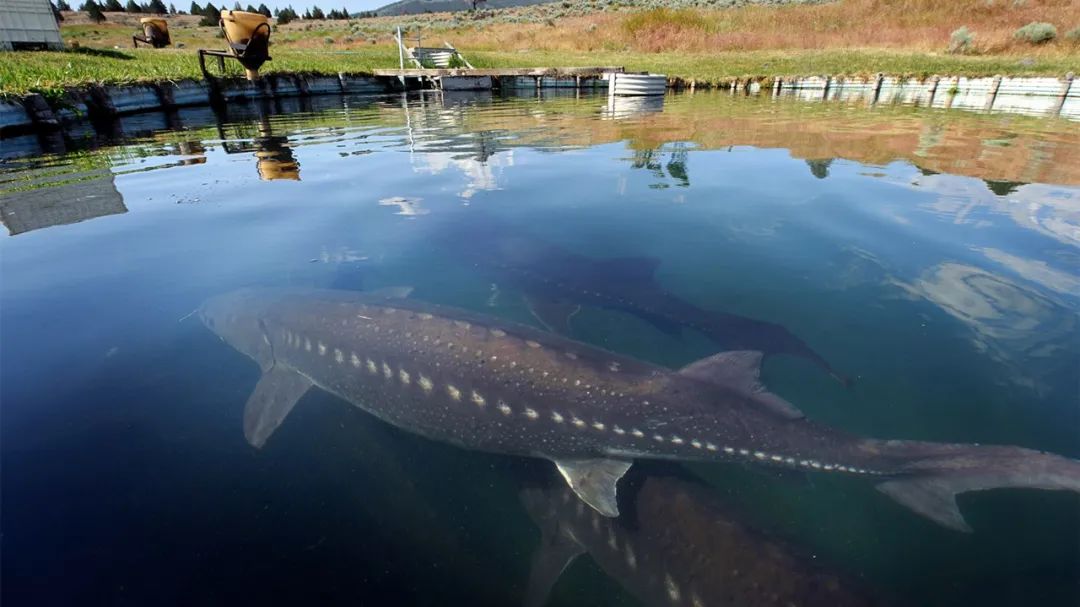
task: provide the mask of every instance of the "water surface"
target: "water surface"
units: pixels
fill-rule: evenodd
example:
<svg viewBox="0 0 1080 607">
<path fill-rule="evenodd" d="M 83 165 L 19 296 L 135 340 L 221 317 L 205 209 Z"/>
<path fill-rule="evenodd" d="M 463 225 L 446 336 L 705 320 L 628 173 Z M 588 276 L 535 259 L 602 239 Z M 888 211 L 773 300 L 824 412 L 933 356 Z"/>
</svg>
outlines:
<svg viewBox="0 0 1080 607">
<path fill-rule="evenodd" d="M 519 604 L 540 534 L 520 495 L 523 486 L 550 481 L 549 465 L 436 444 L 392 428 L 324 393 L 309 393 L 262 451 L 244 443 L 240 416 L 259 369 L 187 315 L 208 296 L 243 286 L 285 285 L 358 290 L 408 284 L 417 298 L 537 325 L 518 288 L 495 280 L 476 256 L 478 234 L 494 234 L 592 259 L 651 258 L 661 286 L 698 307 L 783 325 L 855 383 L 847 389 L 805 359 L 781 355 L 767 360 L 763 380 L 810 416 L 859 434 L 888 438 L 1015 444 L 1080 458 L 1080 413 L 1076 377 L 1080 356 L 1080 125 L 1063 120 L 698 94 L 609 108 L 605 97 L 424 96 L 321 98 L 125 117 L 107 135 L 3 141 L 0 212 L 9 235 L 0 238 L 3 598 L 7 604 L 201 604 L 308 601 L 372 604 Z M 1073 495 L 997 490 L 959 498 L 974 534 L 943 530 L 890 502 L 862 480 L 779 474 L 729 465 L 701 465 L 681 471 L 644 465 L 645 475 L 693 474 L 727 518 L 782 540 L 809 567 L 822 567 L 853 587 L 897 604 L 1074 605 L 1080 602 L 1080 499 Z M 666 331 L 635 317 L 585 306 L 572 322 L 576 339 L 675 368 L 724 348 L 692 330 Z M 640 596 L 597 558 L 578 558 L 554 588 L 552 605 L 640 604 Z M 772 604 L 766 590 L 742 604 Z M 756 570 L 764 589 L 776 579 Z"/>
</svg>

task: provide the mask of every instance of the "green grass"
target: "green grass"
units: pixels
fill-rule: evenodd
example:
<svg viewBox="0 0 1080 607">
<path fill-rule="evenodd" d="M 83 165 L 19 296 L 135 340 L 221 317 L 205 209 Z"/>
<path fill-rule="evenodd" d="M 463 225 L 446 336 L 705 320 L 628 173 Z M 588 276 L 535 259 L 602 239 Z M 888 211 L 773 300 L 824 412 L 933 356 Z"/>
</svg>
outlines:
<svg viewBox="0 0 1080 607">
<path fill-rule="evenodd" d="M 655 72 L 705 82 L 718 82 L 737 77 L 756 77 L 822 75 L 866 75 L 880 72 L 899 76 L 956 75 L 978 76 L 999 74 L 1060 76 L 1076 66 L 1071 56 L 1028 58 L 1005 56 L 961 56 L 873 50 L 828 50 L 824 51 L 760 51 L 713 53 L 708 54 L 607 52 L 467 52 L 468 59 L 477 67 L 586 66 L 624 66 L 630 70 Z M 38 92 L 50 97 L 58 95 L 64 87 L 94 83 L 126 83 L 201 78 L 195 51 L 187 49 L 161 50 L 142 49 L 117 51 L 49 52 L 25 52 L 5 53 L 0 64 L 0 97 Z M 273 52 L 274 59 L 265 65 L 262 73 L 285 72 L 335 73 L 340 72 L 369 72 L 376 68 L 391 68 L 397 65 L 397 52 L 390 46 L 373 46 L 362 50 L 346 52 L 326 52 L 282 49 Z M 230 73 L 239 75 L 241 71 L 237 62 L 228 62 Z"/>
<path fill-rule="evenodd" d="M 188 79 L 202 79 L 196 52 L 192 50 L 138 50 L 86 52 L 25 52 L 5 53 L 0 64 L 0 96 L 20 95 L 35 91 L 51 97 L 60 93 L 64 87 L 96 83 L 111 84 Z M 308 51 L 290 51 L 272 52 L 273 59 L 264 65 L 260 73 L 289 72 L 335 73 L 342 72 L 369 72 L 375 68 L 397 65 L 397 53 L 388 47 L 374 47 L 363 52 L 343 53 Z M 227 73 L 239 76 L 243 74 L 238 62 L 226 61 Z M 216 74 L 216 60 L 208 57 L 208 68 Z"/>
</svg>

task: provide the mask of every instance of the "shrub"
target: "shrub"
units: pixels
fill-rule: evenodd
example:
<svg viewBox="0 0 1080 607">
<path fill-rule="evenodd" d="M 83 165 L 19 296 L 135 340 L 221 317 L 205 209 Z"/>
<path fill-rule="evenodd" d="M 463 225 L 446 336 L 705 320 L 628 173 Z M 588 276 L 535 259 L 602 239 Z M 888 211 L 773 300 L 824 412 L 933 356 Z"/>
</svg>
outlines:
<svg viewBox="0 0 1080 607">
<path fill-rule="evenodd" d="M 327 44 L 333 44 L 335 41 L 333 37 L 324 37 L 324 43 Z"/>
<path fill-rule="evenodd" d="M 951 33 L 948 49 L 948 53 L 960 54 L 964 54 L 972 52 L 974 48 L 974 43 L 975 35 L 966 28 L 968 27 L 964 26 L 957 29 Z"/>
<path fill-rule="evenodd" d="M 1052 24 L 1043 22 L 1032 22 L 1018 29 L 1014 34 L 1014 38 L 1026 41 L 1032 44 L 1039 44 L 1051 41 L 1056 37 L 1056 29 Z"/>
<path fill-rule="evenodd" d="M 637 37 L 661 30 L 667 30 L 683 32 L 698 31 L 708 31 L 710 26 L 707 20 L 697 11 L 685 9 L 673 10 L 665 8 L 659 8 L 632 14 L 623 22 L 623 26 L 627 33 L 633 37 Z"/>
<path fill-rule="evenodd" d="M 1080 26 L 1072 29 L 1065 33 L 1064 37 L 1066 40 L 1075 44 L 1080 43 Z"/>
</svg>

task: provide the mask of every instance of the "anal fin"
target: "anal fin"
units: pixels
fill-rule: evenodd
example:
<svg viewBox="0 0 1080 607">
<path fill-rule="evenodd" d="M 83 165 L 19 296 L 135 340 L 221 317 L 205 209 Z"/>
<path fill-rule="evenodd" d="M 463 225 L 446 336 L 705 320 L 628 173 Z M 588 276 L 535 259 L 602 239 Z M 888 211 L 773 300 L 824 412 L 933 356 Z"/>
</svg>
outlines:
<svg viewBox="0 0 1080 607">
<path fill-rule="evenodd" d="M 533 296 L 525 295 L 523 299 L 530 312 L 544 327 L 553 332 L 566 336 L 571 335 L 571 328 L 570 324 L 571 318 L 581 310 L 581 306 L 575 303 L 557 300 L 548 300 Z"/>
<path fill-rule="evenodd" d="M 297 372 L 278 365 L 263 374 L 246 404 L 243 419 L 244 438 L 254 447 L 260 448 L 286 417 L 296 403 L 313 384 L 309 379 Z"/>
<path fill-rule="evenodd" d="M 572 538 L 560 533 L 557 524 L 544 526 L 540 545 L 533 557 L 523 607 L 541 607 L 546 604 L 553 588 L 562 574 L 578 556 L 586 551 L 584 547 Z"/>
<path fill-rule="evenodd" d="M 631 466 L 633 462 L 609 459 L 579 459 L 575 460 L 556 460 L 555 463 L 559 471 L 577 496 L 602 515 L 616 518 L 619 514 L 617 503 L 617 482 Z"/>
</svg>

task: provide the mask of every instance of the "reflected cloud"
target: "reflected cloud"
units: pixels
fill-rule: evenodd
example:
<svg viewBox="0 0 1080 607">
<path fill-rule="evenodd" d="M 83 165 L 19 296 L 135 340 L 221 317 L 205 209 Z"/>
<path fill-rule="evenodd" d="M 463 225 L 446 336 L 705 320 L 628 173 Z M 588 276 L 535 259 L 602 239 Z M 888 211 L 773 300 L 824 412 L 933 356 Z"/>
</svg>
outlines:
<svg viewBox="0 0 1080 607">
<path fill-rule="evenodd" d="M 359 251 L 342 246 L 335 249 L 328 249 L 324 246 L 317 261 L 324 263 L 337 264 L 365 261 L 369 259 L 367 255 L 362 255 Z"/>
<path fill-rule="evenodd" d="M 974 346 L 998 361 L 1014 367 L 1032 363 L 1034 358 L 1044 361 L 1056 355 L 1077 332 L 1076 318 L 1049 299 L 1008 279 L 979 268 L 961 263 L 945 262 L 932 267 L 910 283 L 895 278 L 890 281 L 912 296 L 929 301 L 970 329 Z M 1031 377 L 1018 380 L 1033 387 L 1038 387 Z"/>
<path fill-rule="evenodd" d="M 429 214 L 429 210 L 421 207 L 422 198 L 395 196 L 379 200 L 379 206 L 392 206 L 399 209 L 393 214 L 407 216 L 419 216 Z"/>
<path fill-rule="evenodd" d="M 448 152 L 427 152 L 413 154 L 413 168 L 415 172 L 436 175 L 455 169 L 465 176 L 467 183 L 466 187 L 457 194 L 464 199 L 472 198 L 478 191 L 492 191 L 501 189 L 500 182 L 506 168 L 514 167 L 514 155 L 512 150 L 487 155 L 484 159 Z"/>
<path fill-rule="evenodd" d="M 1080 189 L 1042 184 L 1011 184 L 1000 190 L 1009 192 L 1005 195 L 1000 195 L 991 190 L 982 180 L 943 174 L 921 175 L 906 185 L 920 191 L 926 191 L 938 194 L 938 199 L 926 207 L 932 211 L 949 218 L 956 224 L 982 225 L 986 223 L 985 211 L 995 215 L 1009 217 L 1019 226 L 1031 229 L 1065 244 L 1080 247 Z"/>
<path fill-rule="evenodd" d="M 1080 297 L 1080 277 L 1050 267 L 1044 261 L 1022 258 L 994 248 L 982 248 L 978 250 L 992 260 L 1008 268 L 1025 279 L 1038 284 L 1053 291 L 1073 297 Z"/>
</svg>

